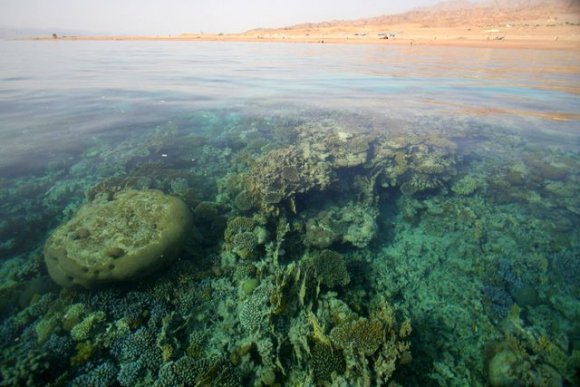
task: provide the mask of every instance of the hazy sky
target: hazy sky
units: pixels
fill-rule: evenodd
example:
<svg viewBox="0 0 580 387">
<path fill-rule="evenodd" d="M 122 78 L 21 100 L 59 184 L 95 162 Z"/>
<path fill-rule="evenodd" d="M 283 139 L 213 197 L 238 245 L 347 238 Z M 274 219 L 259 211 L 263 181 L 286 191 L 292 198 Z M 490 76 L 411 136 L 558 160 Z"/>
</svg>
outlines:
<svg viewBox="0 0 580 387">
<path fill-rule="evenodd" d="M 322 21 L 334 19 L 349 19 L 372 16 L 403 11 L 419 6 L 434 4 L 440 0 L 244 0 L 0 0 L 0 27 L 47 28 L 59 32 L 69 30 L 83 30 L 88 32 L 142 34 L 176 34 L 186 32 L 240 32 L 257 27 L 272 27 L 283 26 L 310 21 Z"/>
</svg>

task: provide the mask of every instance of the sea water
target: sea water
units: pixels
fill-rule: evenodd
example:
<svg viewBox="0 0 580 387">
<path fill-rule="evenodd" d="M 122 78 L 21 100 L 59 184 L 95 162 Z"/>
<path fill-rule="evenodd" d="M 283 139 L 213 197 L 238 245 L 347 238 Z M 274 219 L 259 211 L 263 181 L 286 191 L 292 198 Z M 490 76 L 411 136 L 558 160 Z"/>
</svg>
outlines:
<svg viewBox="0 0 580 387">
<path fill-rule="evenodd" d="M 580 362 L 580 154 L 580 53 L 567 51 L 413 46 L 194 42 L 66 41 L 0 41 L 0 368 L 2 385 L 385 385 L 392 381 L 405 385 L 577 385 Z M 193 225 L 174 262 L 143 278 L 94 280 L 97 286 L 60 289 L 47 273 L 43 250 L 48 236 L 85 206 L 110 201 L 125 191 L 153 189 L 181 198 L 193 216 Z"/>
</svg>

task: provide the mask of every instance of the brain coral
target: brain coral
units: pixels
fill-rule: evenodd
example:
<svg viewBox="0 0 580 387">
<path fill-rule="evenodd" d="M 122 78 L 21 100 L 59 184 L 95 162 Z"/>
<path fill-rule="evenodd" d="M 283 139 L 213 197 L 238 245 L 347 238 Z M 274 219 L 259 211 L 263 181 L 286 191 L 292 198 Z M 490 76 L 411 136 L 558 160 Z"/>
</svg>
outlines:
<svg viewBox="0 0 580 387">
<path fill-rule="evenodd" d="M 44 249 L 45 260 L 49 273 L 55 282 L 64 287 L 82 286 L 88 289 L 110 282 L 131 280 L 148 274 L 172 261 L 181 248 L 192 220 L 190 211 L 181 200 L 154 190 L 137 191 L 133 190 L 126 190 L 117 193 L 109 200 L 105 198 L 90 202 L 81 207 L 71 220 L 57 228 L 46 242 Z"/>
</svg>

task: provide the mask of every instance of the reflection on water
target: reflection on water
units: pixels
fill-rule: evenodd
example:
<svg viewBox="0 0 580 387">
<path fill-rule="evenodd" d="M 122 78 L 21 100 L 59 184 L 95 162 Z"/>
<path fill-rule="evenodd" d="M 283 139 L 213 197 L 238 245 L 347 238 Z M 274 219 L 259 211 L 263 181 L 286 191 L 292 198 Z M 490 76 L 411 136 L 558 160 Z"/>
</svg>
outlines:
<svg viewBox="0 0 580 387">
<path fill-rule="evenodd" d="M 385 385 L 392 381 L 407 385 L 557 385 L 578 383 L 580 314 L 580 179 L 577 52 L 412 47 L 176 42 L 2 42 L 0 97 L 0 343 L 0 371 L 5 385 L 83 384 L 96 385 Z M 162 205 L 163 195 L 150 193 L 151 188 L 178 198 L 187 207 Z M 163 209 L 170 209 L 167 223 Z"/>
</svg>

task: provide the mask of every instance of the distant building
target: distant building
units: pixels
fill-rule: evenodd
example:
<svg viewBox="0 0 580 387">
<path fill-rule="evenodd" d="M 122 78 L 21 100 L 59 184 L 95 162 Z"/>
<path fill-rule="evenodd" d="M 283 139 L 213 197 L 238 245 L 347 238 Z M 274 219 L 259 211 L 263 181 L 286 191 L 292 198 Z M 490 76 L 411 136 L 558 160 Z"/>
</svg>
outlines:
<svg viewBox="0 0 580 387">
<path fill-rule="evenodd" d="M 398 36 L 399 32 L 381 32 L 379 33 L 378 34 L 379 38 L 384 39 L 394 39 Z"/>
<path fill-rule="evenodd" d="M 487 40 L 501 40 L 505 39 L 505 33 L 498 29 L 489 29 L 491 30 L 485 30 L 484 32 L 488 33 Z"/>
</svg>

